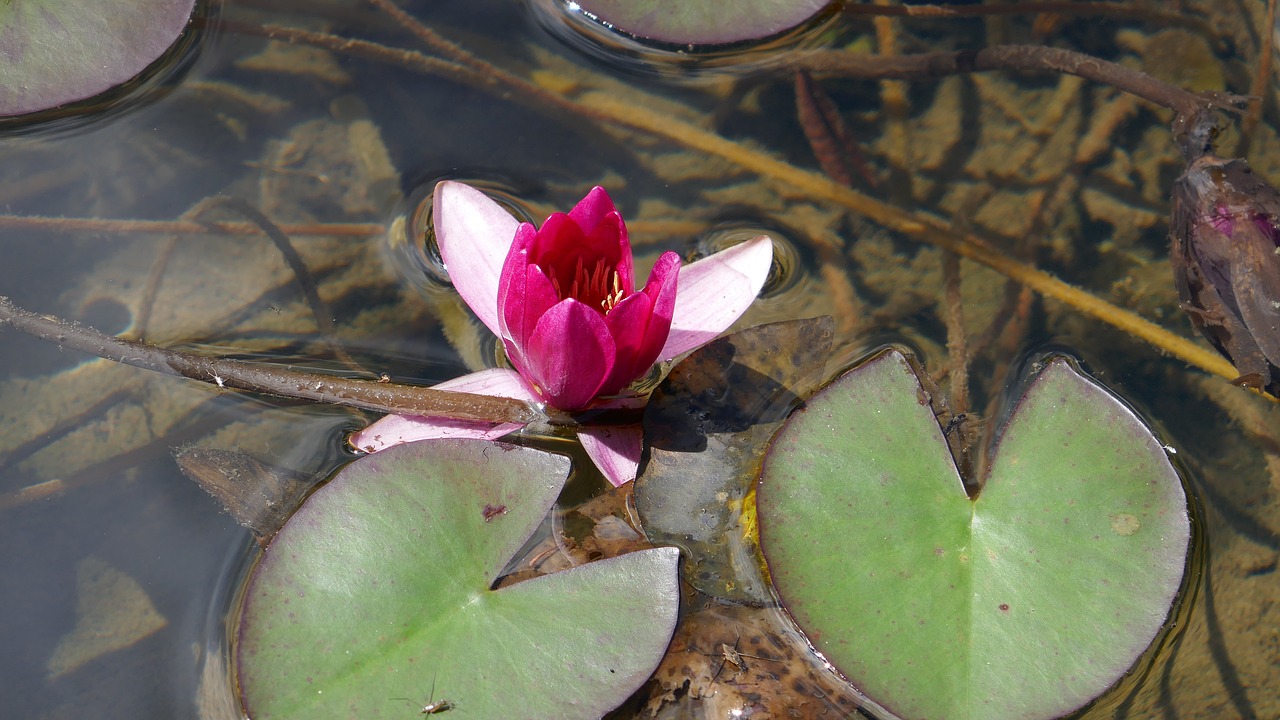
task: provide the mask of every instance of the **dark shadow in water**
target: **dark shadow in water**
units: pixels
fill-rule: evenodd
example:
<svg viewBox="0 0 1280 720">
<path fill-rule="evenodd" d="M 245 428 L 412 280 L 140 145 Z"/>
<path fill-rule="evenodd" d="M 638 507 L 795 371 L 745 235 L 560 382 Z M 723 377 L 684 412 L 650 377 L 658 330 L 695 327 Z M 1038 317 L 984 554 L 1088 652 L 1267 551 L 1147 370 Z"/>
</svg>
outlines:
<svg viewBox="0 0 1280 720">
<path fill-rule="evenodd" d="M 1280 533 L 1266 525 L 1237 506 L 1209 485 L 1206 484 L 1198 490 L 1203 493 L 1208 504 L 1220 513 L 1230 527 L 1249 540 L 1273 550 L 1280 550 Z"/>
<path fill-rule="evenodd" d="M 963 177 L 965 167 L 980 147 L 981 109 L 981 100 L 971 78 L 961 78 L 961 89 L 959 95 L 959 109 L 962 120 L 958 123 L 961 130 L 960 136 L 944 153 L 936 171 L 936 177 L 950 178 Z M 926 207 L 936 207 L 942 200 L 944 195 L 952 190 L 951 183 L 939 182 L 923 203 Z"/>
<path fill-rule="evenodd" d="M 1208 646 L 1231 703 L 1242 718 L 1251 719 L 1258 717 L 1247 696 L 1247 689 L 1241 682 L 1223 639 L 1223 633 L 1215 605 L 1212 576 L 1212 572 L 1206 572 L 1204 582 L 1204 592 L 1206 619 L 1208 630 Z"/>
</svg>

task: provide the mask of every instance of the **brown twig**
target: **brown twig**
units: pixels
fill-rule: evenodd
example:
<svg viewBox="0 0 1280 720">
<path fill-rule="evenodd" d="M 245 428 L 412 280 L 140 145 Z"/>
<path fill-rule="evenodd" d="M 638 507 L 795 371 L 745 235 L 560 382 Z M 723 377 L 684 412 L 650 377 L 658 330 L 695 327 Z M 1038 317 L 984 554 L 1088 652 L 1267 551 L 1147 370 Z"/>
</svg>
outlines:
<svg viewBox="0 0 1280 720">
<path fill-rule="evenodd" d="M 797 59 L 797 64 L 810 71 L 871 79 L 915 79 L 936 78 L 959 74 L 997 70 L 1014 70 L 1067 73 L 1112 86 L 1179 113 L 1187 114 L 1207 105 L 1236 112 L 1248 102 L 1247 97 L 1211 92 L 1197 93 L 1185 90 L 1133 69 L 1081 53 L 1061 48 L 1031 45 L 997 45 L 977 50 L 948 51 L 887 57 L 831 50 L 816 52 Z"/>
<path fill-rule="evenodd" d="M 519 400 L 398 384 L 335 377 L 182 352 L 106 335 L 92 328 L 20 309 L 7 298 L 0 297 L 0 322 L 30 335 L 100 357 L 165 374 L 181 376 L 219 387 L 309 400 L 387 413 L 500 423 L 545 421 L 556 425 L 577 425 L 579 418 L 553 409 L 541 410 Z"/>
<path fill-rule="evenodd" d="M 963 300 L 961 293 L 960 263 L 958 256 L 950 252 L 942 252 L 942 267 L 944 282 L 945 321 L 947 330 L 947 343 L 951 383 L 950 394 L 952 413 L 957 416 L 962 415 L 968 411 L 969 403 L 969 379 L 968 375 L 969 351 L 964 323 Z"/>
</svg>

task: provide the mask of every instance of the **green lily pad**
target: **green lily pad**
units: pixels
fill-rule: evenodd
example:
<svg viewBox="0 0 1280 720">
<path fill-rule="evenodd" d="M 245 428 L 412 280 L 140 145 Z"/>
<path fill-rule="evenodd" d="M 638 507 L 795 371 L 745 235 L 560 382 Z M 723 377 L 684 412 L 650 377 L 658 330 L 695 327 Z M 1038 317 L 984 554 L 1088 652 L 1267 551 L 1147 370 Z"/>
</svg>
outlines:
<svg viewBox="0 0 1280 720">
<path fill-rule="evenodd" d="M 568 459 L 534 450 L 475 440 L 441 440 L 404 444 L 355 461 L 307 500 L 271 543 L 250 580 L 243 606 L 238 648 L 238 675 L 245 707 L 253 719 L 411 717 L 426 704 L 448 700 L 461 718 L 595 718 L 626 700 L 656 669 L 674 630 L 678 606 L 677 549 L 643 550 L 490 591 L 495 579 L 541 523 L 560 492 L 568 470 Z"/>
<path fill-rule="evenodd" d="M 890 351 L 839 378 L 808 401 L 783 427 L 765 464 L 758 494 L 762 547 L 780 599 L 820 652 L 873 700 L 901 718 L 1049 718 L 1061 716 L 1099 696 L 1136 662 L 1163 625 L 1182 580 L 1190 532 L 1184 490 L 1160 443 L 1124 404 L 1059 358 L 1049 362 L 1019 401 L 1001 435 L 980 497 L 968 498 L 920 384 L 902 355 Z"/>
<path fill-rule="evenodd" d="M 180 36 L 193 13 L 195 0 L 0 0 L 0 117 L 26 114 L 89 98 L 134 78 L 167 51 Z"/>
<path fill-rule="evenodd" d="M 596 19 L 616 29 L 634 36 L 675 44 L 722 44 L 770 37 L 794 28 L 812 17 L 829 4 L 829 0 L 739 0 L 727 5 L 721 0 L 578 0 L 575 5 Z"/>
</svg>

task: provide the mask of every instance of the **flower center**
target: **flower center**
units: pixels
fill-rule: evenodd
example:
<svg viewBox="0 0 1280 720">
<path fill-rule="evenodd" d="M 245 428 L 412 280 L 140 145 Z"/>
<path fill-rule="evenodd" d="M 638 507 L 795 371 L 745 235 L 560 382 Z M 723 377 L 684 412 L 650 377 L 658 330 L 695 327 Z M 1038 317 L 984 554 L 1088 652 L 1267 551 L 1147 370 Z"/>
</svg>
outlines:
<svg viewBox="0 0 1280 720">
<path fill-rule="evenodd" d="M 562 286 L 560 273 L 552 273 L 550 279 L 557 294 L 561 299 L 574 298 L 584 303 L 598 308 L 607 315 L 623 298 L 624 292 L 616 266 L 607 263 L 605 259 L 599 257 L 589 269 L 583 258 L 579 257 L 574 267 L 567 290 Z"/>
</svg>

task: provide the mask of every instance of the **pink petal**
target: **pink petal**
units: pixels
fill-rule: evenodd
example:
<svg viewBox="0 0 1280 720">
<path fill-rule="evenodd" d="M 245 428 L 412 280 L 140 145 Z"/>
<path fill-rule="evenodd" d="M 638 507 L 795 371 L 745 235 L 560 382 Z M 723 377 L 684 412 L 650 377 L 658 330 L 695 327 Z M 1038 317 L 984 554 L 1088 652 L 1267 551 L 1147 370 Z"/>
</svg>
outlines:
<svg viewBox="0 0 1280 720">
<path fill-rule="evenodd" d="M 547 402 L 560 409 L 572 411 L 582 409 L 590 403 L 612 371 L 615 360 L 615 345 L 602 314 L 575 299 L 568 299 L 551 308 L 539 321 L 526 349 L 528 379 L 537 384 Z"/>
<path fill-rule="evenodd" d="M 354 448 L 368 452 L 376 452 L 402 443 L 428 439 L 457 438 L 496 439 L 524 427 L 518 423 L 504 423 L 498 424 L 416 416 L 389 415 L 349 437 L 349 442 Z M 517 373 L 503 369 L 489 369 L 450 380 L 433 387 L 441 389 L 520 399 L 533 403 L 541 402 L 540 398 L 527 386 Z"/>
<path fill-rule="evenodd" d="M 509 258 L 508 267 L 504 268 L 499 295 L 497 300 L 502 338 L 513 342 L 523 357 L 523 349 L 527 344 L 539 318 L 560 300 L 551 282 L 537 265 L 525 265 L 525 254 L 520 252 L 513 252 Z"/>
<path fill-rule="evenodd" d="M 677 295 L 677 284 L 680 259 L 676 252 L 663 253 L 654 267 L 644 291 L 625 298 L 605 316 L 616 345 L 617 355 L 614 371 L 602 387 L 601 394 L 614 394 L 649 370 L 655 361 L 669 334 L 671 318 Z"/>
<path fill-rule="evenodd" d="M 680 268 L 678 286 L 670 333 L 658 357 L 664 361 L 700 346 L 713 339 L 736 321 L 755 299 L 768 276 L 772 261 L 772 240 L 766 236 L 760 236 Z"/>
<path fill-rule="evenodd" d="M 531 403 L 540 403 L 541 399 L 515 371 L 499 368 L 492 368 L 472 373 L 431 386 L 438 389 L 525 400 Z"/>
<path fill-rule="evenodd" d="M 642 450 L 642 428 L 640 424 L 631 425 L 584 427 L 579 430 L 579 438 L 587 454 L 615 488 L 635 479 Z"/>
<path fill-rule="evenodd" d="M 479 190 L 458 182 L 444 181 L 436 185 L 433 203 L 436 237 L 447 270 L 457 292 L 476 315 L 495 335 L 500 334 L 497 306 L 500 273 L 520 223 L 499 205 Z"/>
<path fill-rule="evenodd" d="M 370 453 L 377 452 L 402 443 L 424 440 L 452 438 L 495 440 L 523 427 L 521 423 L 507 423 L 495 424 L 416 416 L 389 415 L 351 436 L 348 441 L 353 448 Z"/>
</svg>

